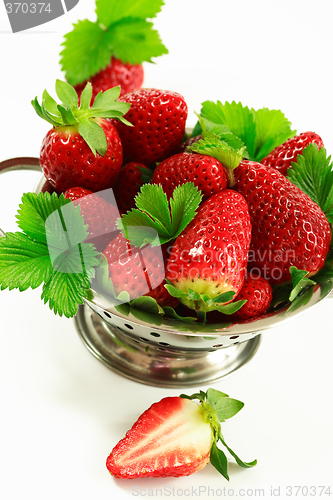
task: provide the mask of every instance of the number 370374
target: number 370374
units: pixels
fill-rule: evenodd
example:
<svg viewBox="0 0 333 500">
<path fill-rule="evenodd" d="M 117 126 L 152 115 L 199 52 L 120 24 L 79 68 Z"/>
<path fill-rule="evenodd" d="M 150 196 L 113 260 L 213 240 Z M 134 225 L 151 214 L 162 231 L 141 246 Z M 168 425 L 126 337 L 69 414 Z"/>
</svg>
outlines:
<svg viewBox="0 0 333 500">
<path fill-rule="evenodd" d="M 26 14 L 30 13 L 31 14 L 40 14 L 43 12 L 51 13 L 52 12 L 50 3 L 24 3 L 15 2 L 11 3 L 5 3 L 6 10 L 8 14 L 16 14 L 21 13 Z"/>
</svg>

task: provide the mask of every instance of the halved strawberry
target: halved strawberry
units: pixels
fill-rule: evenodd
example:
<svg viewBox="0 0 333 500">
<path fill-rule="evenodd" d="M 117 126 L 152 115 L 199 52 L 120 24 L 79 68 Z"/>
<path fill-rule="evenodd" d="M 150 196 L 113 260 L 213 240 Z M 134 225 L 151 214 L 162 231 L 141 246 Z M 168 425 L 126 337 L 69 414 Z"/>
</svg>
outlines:
<svg viewBox="0 0 333 500">
<path fill-rule="evenodd" d="M 208 389 L 207 393 L 201 392 L 192 396 L 167 397 L 154 404 L 142 414 L 125 436 L 113 449 L 107 459 L 106 466 L 110 473 L 117 478 L 131 479 L 145 477 L 187 476 L 202 469 L 210 460 L 215 468 L 225 477 L 229 480 L 228 473 L 227 460 L 224 452 L 217 447 L 217 441 L 221 441 L 236 459 L 239 465 L 247 468 L 255 465 L 256 461 L 249 463 L 242 462 L 223 440 L 220 423 L 236 414 L 243 407 L 243 403 L 230 398 L 225 394 L 213 389 Z M 200 399 L 200 405 L 190 399 Z"/>
</svg>

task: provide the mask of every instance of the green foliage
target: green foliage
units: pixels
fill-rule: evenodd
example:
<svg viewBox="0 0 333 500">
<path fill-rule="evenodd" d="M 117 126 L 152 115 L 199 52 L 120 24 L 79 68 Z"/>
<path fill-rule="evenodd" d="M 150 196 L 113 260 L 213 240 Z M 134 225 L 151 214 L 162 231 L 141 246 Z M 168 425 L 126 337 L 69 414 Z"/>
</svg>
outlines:
<svg viewBox="0 0 333 500">
<path fill-rule="evenodd" d="M 43 193 L 27 193 L 23 195 L 17 217 L 18 225 L 23 232 L 7 233 L 5 237 L 0 238 L 0 289 L 17 289 L 23 291 L 29 288 L 36 288 L 43 284 L 42 298 L 57 315 L 71 317 L 76 314 L 78 306 L 89 295 L 90 283 L 95 273 L 95 268 L 100 265 L 99 255 L 93 245 L 84 243 L 87 233 L 87 228 L 81 215 L 79 207 L 75 208 L 73 204 L 62 195 Z"/>
<path fill-rule="evenodd" d="M 64 47 L 60 54 L 61 58 L 60 62 L 67 81 L 72 85 L 76 85 L 85 81 L 106 67 L 110 62 L 112 55 L 125 63 L 140 64 L 144 61 L 152 62 L 152 59 L 168 53 L 152 23 L 147 20 L 155 17 L 165 3 L 161 0 L 100 0 L 96 0 L 96 12 L 97 18 L 95 22 L 84 20 L 73 25 L 73 30 L 66 34 L 62 43 Z"/>
</svg>

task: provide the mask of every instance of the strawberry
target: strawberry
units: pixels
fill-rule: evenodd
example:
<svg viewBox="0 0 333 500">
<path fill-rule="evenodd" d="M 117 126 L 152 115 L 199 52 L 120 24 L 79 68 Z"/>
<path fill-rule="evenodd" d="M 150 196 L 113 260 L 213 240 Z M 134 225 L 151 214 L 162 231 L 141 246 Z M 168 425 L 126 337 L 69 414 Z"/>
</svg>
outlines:
<svg viewBox="0 0 333 500">
<path fill-rule="evenodd" d="M 196 135 L 198 136 L 191 137 L 183 141 L 180 145 L 177 151 L 177 153 L 191 152 L 191 150 L 189 148 L 194 144 L 203 139 L 203 136 L 201 135 Z"/>
<path fill-rule="evenodd" d="M 135 162 L 130 162 L 124 165 L 123 165 L 115 183 L 113 189 L 116 201 L 120 212 L 125 213 L 135 207 L 135 203 L 134 199 L 142 185 L 150 181 L 153 175 L 151 170 L 143 164 Z"/>
<path fill-rule="evenodd" d="M 120 97 L 119 101 L 130 104 L 130 111 L 124 116 L 134 127 L 127 127 L 118 121 L 112 121 L 120 136 L 123 145 L 125 162 L 136 161 L 144 164 L 149 165 L 155 162 L 159 162 L 172 155 L 180 144 L 184 135 L 186 122 L 188 111 L 187 105 L 183 97 L 179 94 L 175 92 L 155 89 L 141 89 Z"/>
<path fill-rule="evenodd" d="M 231 399 L 227 395 L 213 389 L 208 389 L 207 393 L 201 392 L 192 396 L 166 397 L 150 406 L 138 419 L 127 433 L 125 437 L 119 441 L 107 458 L 106 465 L 110 474 L 117 478 L 132 479 L 147 477 L 177 477 L 190 475 L 204 468 L 209 461 L 228 480 L 227 460 L 224 452 L 216 447 L 219 440 L 237 459 L 237 463 L 243 467 L 253 467 L 257 462 L 243 463 L 225 443 L 222 437 L 220 422 L 235 415 L 243 406 L 241 402 Z M 200 399 L 201 403 L 197 403 L 190 399 Z"/>
<path fill-rule="evenodd" d="M 43 140 L 40 153 L 40 164 L 46 178 L 57 192 L 61 193 L 72 187 L 81 186 L 94 192 L 112 187 L 119 173 L 123 159 L 122 145 L 116 129 L 109 121 L 105 120 L 103 116 L 116 116 L 123 121 L 122 114 L 128 109 L 128 105 L 115 102 L 121 90 L 117 87 L 99 95 L 95 102 L 98 107 L 89 108 L 92 91 L 91 84 L 87 84 L 81 98 L 81 104 L 78 108 L 78 97 L 73 87 L 57 79 L 56 90 L 58 96 L 63 102 L 58 106 L 45 90 L 41 107 L 36 98 L 32 103 L 38 115 L 53 125 Z"/>
<path fill-rule="evenodd" d="M 163 251 L 160 246 L 152 247 L 148 245 L 140 249 L 131 244 L 121 233 L 111 241 L 103 252 L 108 261 L 109 275 L 112 281 L 116 296 L 123 292 L 128 292 L 130 300 L 146 295 L 151 296 L 163 307 L 163 305 L 176 306 L 179 301 L 171 297 L 163 286 L 165 282 L 164 279 L 165 271 Z"/>
<path fill-rule="evenodd" d="M 112 56 L 110 63 L 93 76 L 89 78 L 93 88 L 92 97 L 92 103 L 96 96 L 100 91 L 104 92 L 111 88 L 119 85 L 121 89 L 121 95 L 128 93 L 141 88 L 144 76 L 143 66 L 140 64 L 133 65 L 129 63 L 125 63 L 118 59 Z M 74 87 L 78 94 L 80 96 L 87 82 L 87 80 L 82 83 L 74 86 Z"/>
<path fill-rule="evenodd" d="M 304 132 L 295 137 L 293 137 L 274 149 L 270 154 L 260 161 L 261 164 L 268 166 L 277 170 L 286 176 L 288 170 L 291 166 L 292 162 L 296 162 L 298 154 L 301 154 L 306 146 L 311 143 L 316 143 L 319 149 L 324 146 L 323 142 L 320 136 L 313 132 Z"/>
<path fill-rule="evenodd" d="M 166 278 L 174 287 L 167 287 L 168 291 L 178 297 L 182 303 L 188 307 L 205 313 L 211 310 L 223 308 L 222 304 L 231 301 L 239 292 L 242 287 L 245 277 L 251 236 L 251 224 L 247 204 L 243 196 L 232 190 L 227 189 L 212 196 L 199 207 L 197 214 L 175 241 L 167 264 Z"/>
<path fill-rule="evenodd" d="M 200 189 L 203 195 L 203 200 L 205 200 L 214 194 L 226 188 L 228 180 L 226 171 L 222 164 L 216 159 L 210 156 L 183 152 L 170 157 L 161 162 L 155 169 L 152 179 L 152 183 L 161 185 L 169 199 L 176 187 L 186 182 L 191 182 Z"/>
<path fill-rule="evenodd" d="M 249 255 L 249 267 L 256 270 L 272 284 L 283 283 L 290 280 L 289 266 L 293 266 L 309 272 L 309 277 L 319 271 L 322 267 L 330 247 L 331 233 L 329 224 L 322 210 L 300 189 L 293 184 L 281 173 L 271 168 L 252 161 L 242 161 L 238 167 L 234 170 L 235 188 L 247 201 L 252 224 L 252 237 Z"/>
<path fill-rule="evenodd" d="M 270 305 L 272 298 L 272 288 L 268 281 L 252 272 L 250 275 L 246 277 L 243 286 L 238 295 L 238 300 L 246 300 L 247 302 L 237 311 L 231 316 L 232 319 L 241 320 L 245 320 L 257 317 L 265 313 Z"/>
<path fill-rule="evenodd" d="M 80 187 L 75 187 L 67 190 L 64 194 L 65 198 L 71 199 L 75 206 L 80 206 L 81 212 L 85 222 L 88 226 L 89 236 L 86 241 L 92 242 L 98 251 L 103 251 L 111 240 L 112 239 L 112 233 L 118 232 L 116 221 L 120 215 L 116 206 L 88 190 Z"/>
</svg>

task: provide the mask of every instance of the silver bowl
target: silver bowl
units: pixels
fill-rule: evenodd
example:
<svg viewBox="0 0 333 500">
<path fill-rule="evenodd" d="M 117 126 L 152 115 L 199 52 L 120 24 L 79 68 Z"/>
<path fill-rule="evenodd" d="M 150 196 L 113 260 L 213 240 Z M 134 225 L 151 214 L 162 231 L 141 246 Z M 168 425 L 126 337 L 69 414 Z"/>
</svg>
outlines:
<svg viewBox="0 0 333 500">
<path fill-rule="evenodd" d="M 289 311 L 287 305 L 256 319 L 236 324 L 220 323 L 189 323 L 159 315 L 137 313 L 121 314 L 107 295 L 92 285 L 92 297 L 80 306 L 74 320 L 77 331 L 85 345 L 94 356 L 106 365 L 120 374 L 138 382 L 159 387 L 179 387 L 196 386 L 218 380 L 245 365 L 255 354 L 259 346 L 262 332 L 282 325 L 312 308 L 326 297 L 332 294 L 333 282 L 331 288 L 317 285 L 309 302 L 293 311 Z M 40 170 L 38 158 L 15 158 L 0 163 L 0 173 L 16 170 Z M 42 173 L 33 190 L 38 193 L 50 189 Z M 0 228 L 0 237 L 6 235 Z"/>
</svg>

